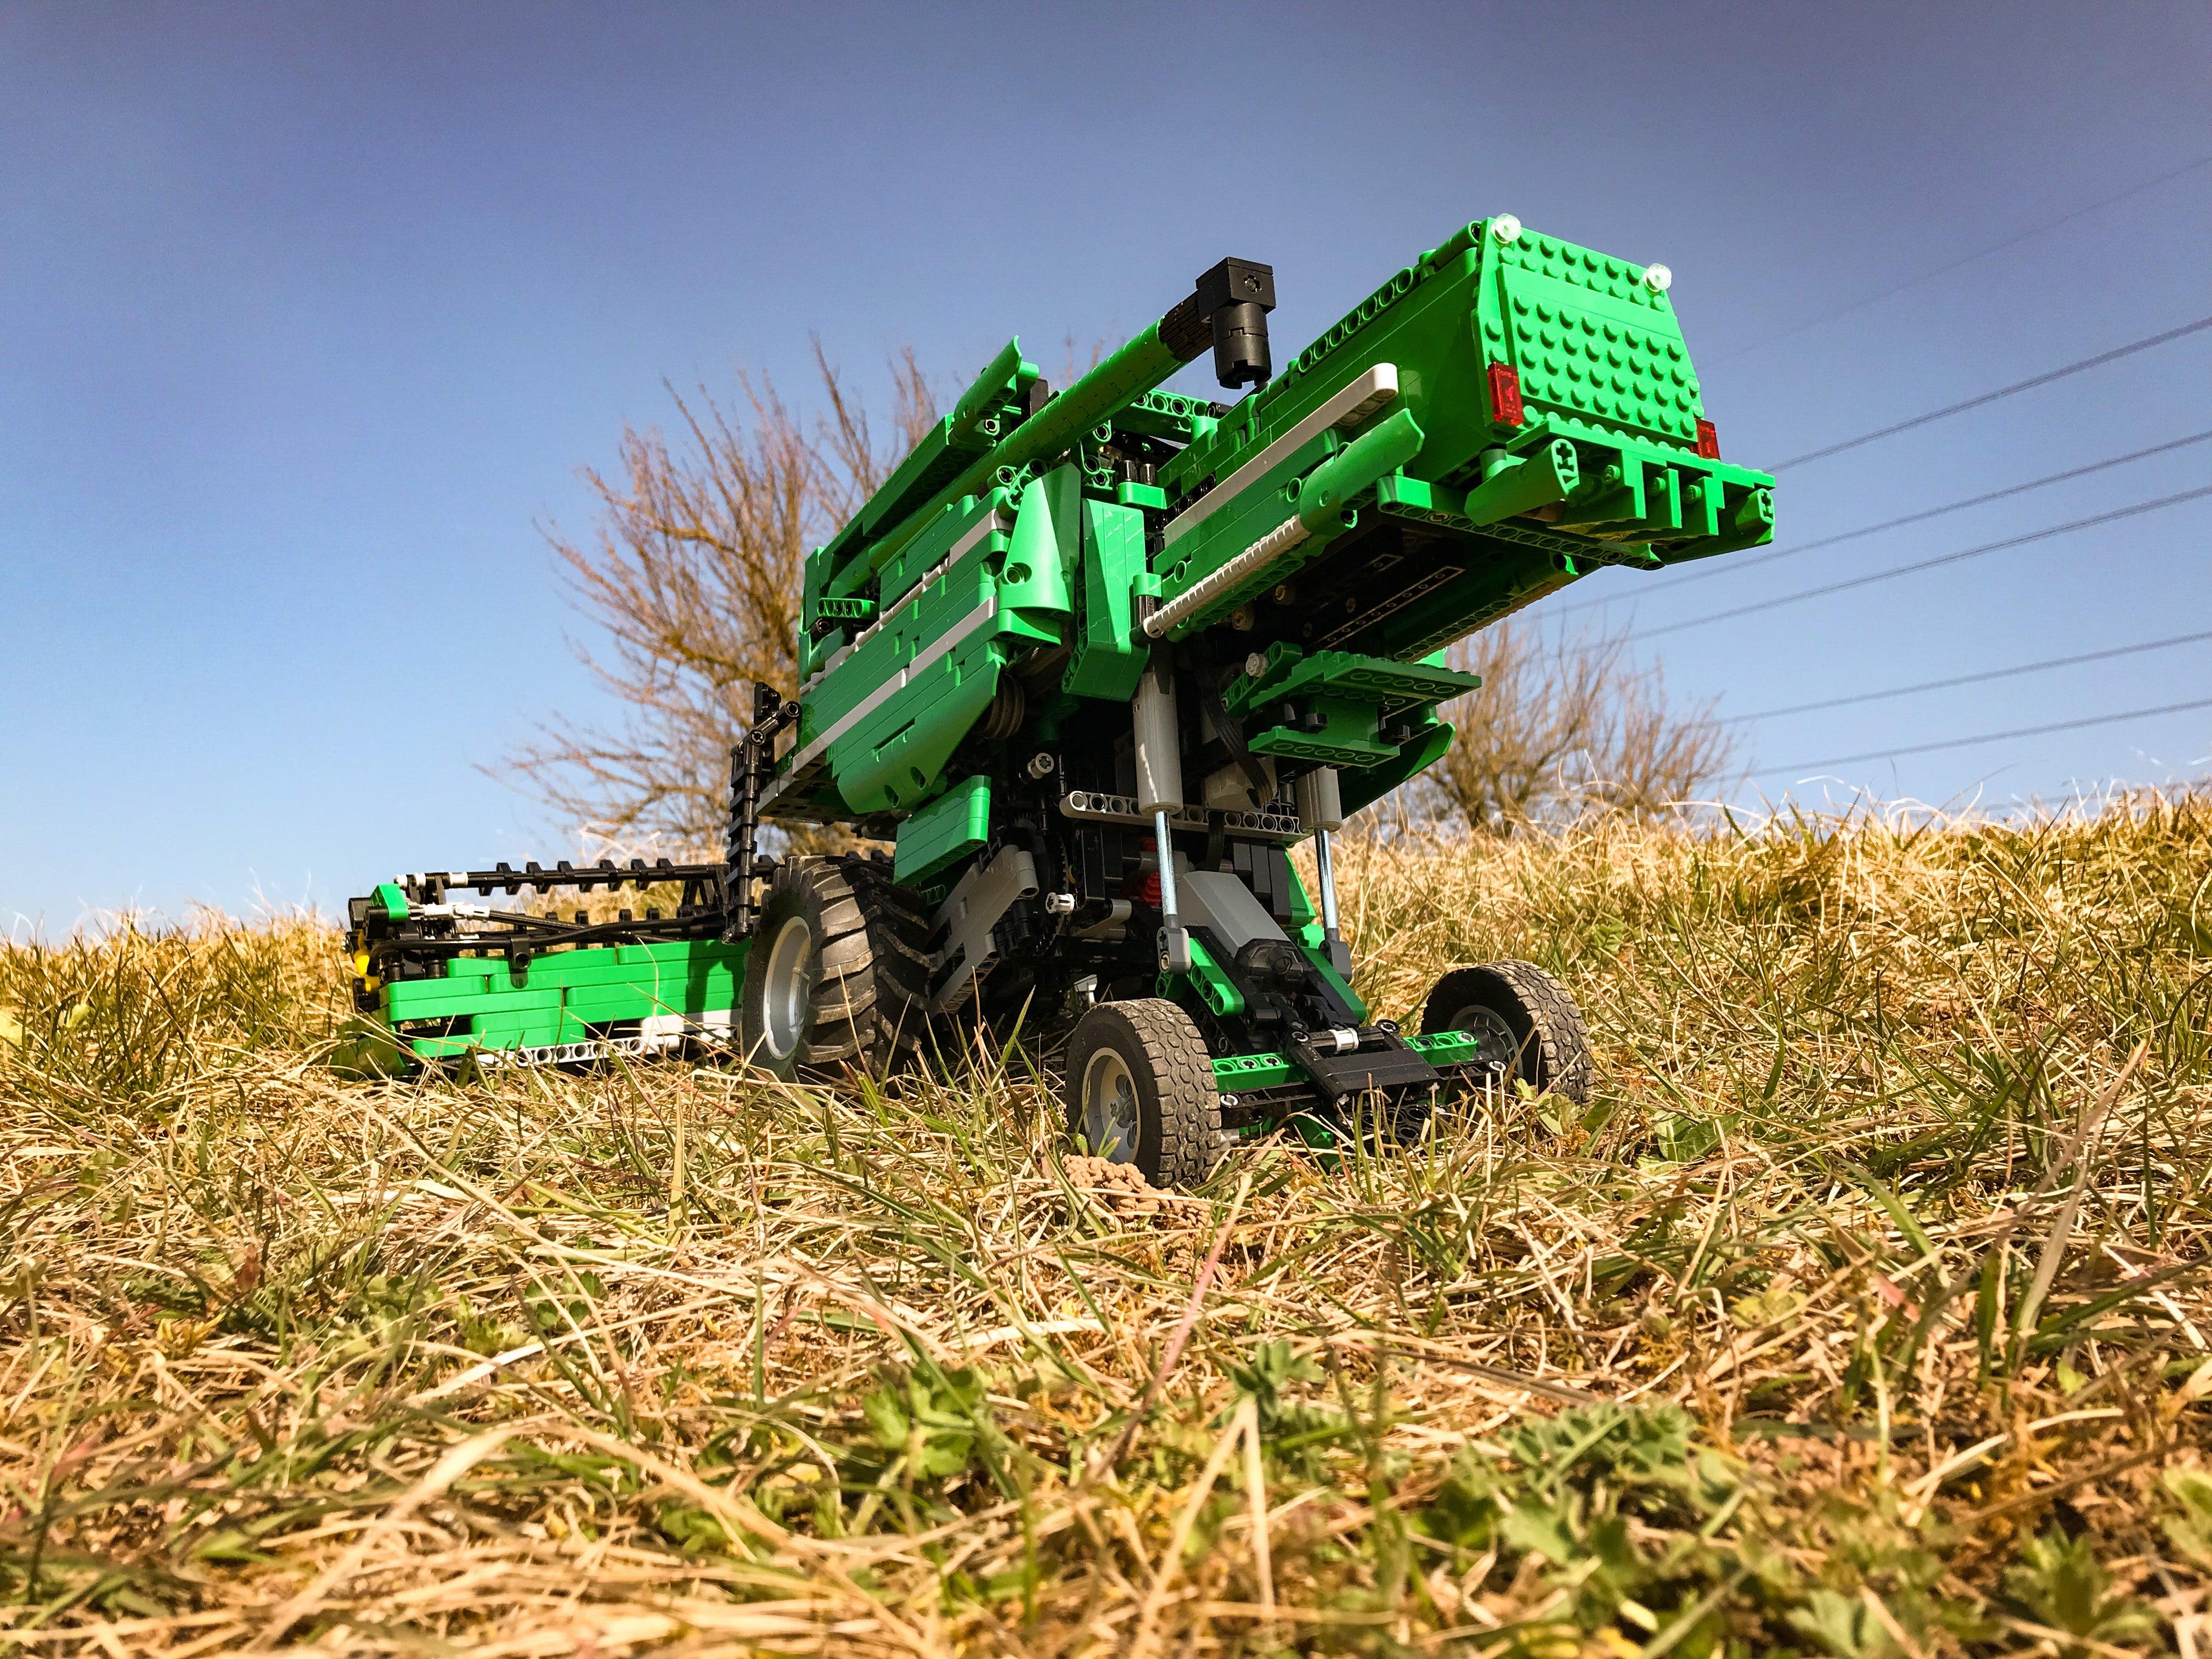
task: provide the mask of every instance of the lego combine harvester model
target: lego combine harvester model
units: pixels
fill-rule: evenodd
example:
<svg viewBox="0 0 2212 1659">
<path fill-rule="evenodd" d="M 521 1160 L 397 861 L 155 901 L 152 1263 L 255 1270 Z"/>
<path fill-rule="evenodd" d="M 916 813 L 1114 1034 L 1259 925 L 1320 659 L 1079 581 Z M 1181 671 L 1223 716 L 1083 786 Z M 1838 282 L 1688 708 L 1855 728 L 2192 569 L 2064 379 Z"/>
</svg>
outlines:
<svg viewBox="0 0 2212 1659">
<path fill-rule="evenodd" d="M 796 698 L 763 687 L 733 764 L 724 861 L 459 870 L 400 877 L 350 906 L 365 1057 L 386 1063 L 567 1064 L 683 1048 L 714 1048 L 775 1076 L 893 1069 L 953 1023 L 1026 1023 L 1060 1060 L 1069 1129 L 1088 1149 L 1171 1185 L 1201 1178 L 1226 1143 L 1287 1123 L 1327 1135 L 1359 1114 L 1402 1133 L 1448 1089 L 1513 1079 L 1579 1099 L 1591 1073 L 1583 1023 L 1563 988 L 1532 963 L 1462 967 L 1433 988 L 1414 1035 L 1370 1015 L 1340 931 L 1331 840 L 1349 817 L 1439 760 L 1453 738 L 1437 708 L 1480 684 L 1445 665 L 1445 647 L 1604 565 L 1654 570 L 1771 539 L 1771 477 L 1723 462 L 1668 295 L 1669 274 L 1559 241 L 1501 216 L 1469 225 L 1398 272 L 1274 374 L 1267 336 L 1273 268 L 1226 258 L 1155 324 L 1056 394 L 1012 341 L 852 520 L 806 560 Z M 610 921 L 463 901 L 628 887 L 678 896 Z M 843 824 L 893 853 L 768 857 L 764 824 Z M 1253 389 L 1231 406 L 1159 389 L 1210 347 L 1222 386 Z M 1317 881 L 1309 894 L 1288 850 L 1310 836 Z"/>
</svg>

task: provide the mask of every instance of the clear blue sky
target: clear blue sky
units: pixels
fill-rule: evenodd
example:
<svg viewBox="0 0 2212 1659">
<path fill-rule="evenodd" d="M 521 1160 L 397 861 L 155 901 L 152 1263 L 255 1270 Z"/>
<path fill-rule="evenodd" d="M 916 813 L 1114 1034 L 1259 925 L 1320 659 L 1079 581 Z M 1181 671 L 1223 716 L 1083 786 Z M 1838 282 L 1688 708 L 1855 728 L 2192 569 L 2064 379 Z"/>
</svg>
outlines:
<svg viewBox="0 0 2212 1659">
<path fill-rule="evenodd" d="M 112 7 L 73 2 L 0 10 L 0 921 L 60 932 L 112 907 L 342 901 L 395 870 L 570 851 L 559 826 L 480 772 L 550 711 L 595 712 L 539 525 L 588 525 L 577 468 L 607 462 L 623 423 L 663 417 L 662 378 L 727 389 L 740 362 L 802 388 L 810 329 L 857 370 L 908 342 L 944 380 L 962 380 L 1011 331 L 1048 348 L 1139 327 L 1224 252 L 1274 262 L 1283 356 L 1456 223 L 1494 210 L 1626 257 L 1664 261 L 1729 456 L 1771 463 L 2212 313 L 2212 167 L 2069 216 L 2212 155 L 2212 17 L 2199 3 L 994 8 L 475 5 Z M 2202 500 L 1915 576 L 1656 639 L 1672 685 L 1742 713 L 2212 628 L 2212 502 Z M 1781 545 L 1844 531 L 2212 427 L 2212 332 L 1783 475 Z M 2200 646 L 1757 725 L 1755 791 L 1823 793 L 1778 764 L 2212 696 L 2212 647 Z M 2212 483 L 2211 443 L 1668 593 L 1669 578 L 1602 572 L 1570 597 L 1625 593 L 1646 629 Z M 1990 801 L 2205 769 L 2209 710 L 1829 770 L 1888 795 Z"/>
</svg>

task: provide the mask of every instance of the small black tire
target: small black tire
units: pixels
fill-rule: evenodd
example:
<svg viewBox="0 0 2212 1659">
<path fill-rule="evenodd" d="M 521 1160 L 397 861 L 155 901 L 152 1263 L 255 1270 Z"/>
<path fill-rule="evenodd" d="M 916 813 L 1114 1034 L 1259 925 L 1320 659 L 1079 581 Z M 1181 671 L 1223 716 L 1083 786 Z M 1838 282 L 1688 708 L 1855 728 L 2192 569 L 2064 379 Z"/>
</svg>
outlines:
<svg viewBox="0 0 2212 1659">
<path fill-rule="evenodd" d="M 782 1080 L 850 1069 L 881 1077 L 899 1069 L 918 1053 L 925 1024 L 927 916 L 912 893 L 891 882 L 887 868 L 863 855 L 792 858 L 779 864 L 768 885 L 748 955 L 740 1006 L 739 1042 L 744 1058 L 755 1069 Z"/>
<path fill-rule="evenodd" d="M 1499 1067 L 1501 1081 L 1526 1080 L 1535 1091 L 1557 1094 L 1580 1106 L 1587 1103 L 1595 1075 L 1595 1063 L 1583 1018 L 1566 988 L 1544 969 L 1526 962 L 1505 961 L 1454 969 L 1435 985 L 1423 1006 L 1422 1034 L 1465 1030 L 1501 1046 L 1510 1044 L 1515 1060 L 1510 1068 Z"/>
<path fill-rule="evenodd" d="M 1066 1051 L 1064 1097 L 1068 1133 L 1088 1152 L 1115 1163 L 1134 1163 L 1151 1184 L 1164 1188 L 1194 1188 L 1212 1172 L 1222 1149 L 1221 1110 L 1210 1055 L 1190 1016 L 1173 1002 L 1158 998 L 1102 1003 L 1086 1012 L 1073 1026 Z"/>
</svg>

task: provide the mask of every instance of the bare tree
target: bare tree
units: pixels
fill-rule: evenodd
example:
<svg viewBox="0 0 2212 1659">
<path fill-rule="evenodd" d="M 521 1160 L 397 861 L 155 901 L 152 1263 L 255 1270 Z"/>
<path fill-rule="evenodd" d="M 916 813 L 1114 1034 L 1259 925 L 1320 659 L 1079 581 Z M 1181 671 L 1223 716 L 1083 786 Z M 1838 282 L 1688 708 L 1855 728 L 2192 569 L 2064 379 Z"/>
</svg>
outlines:
<svg viewBox="0 0 2212 1659">
<path fill-rule="evenodd" d="M 866 407 L 847 392 L 840 371 L 827 360 L 817 335 L 811 342 L 827 409 L 816 428 L 817 475 L 826 530 L 833 530 L 856 513 L 910 450 L 928 433 L 938 419 L 937 399 L 910 347 L 890 358 L 891 441 L 884 447 L 876 442 Z"/>
<path fill-rule="evenodd" d="M 1683 708 L 1668 703 L 1659 665 L 1639 665 L 1629 656 L 1626 632 L 1566 631 L 1524 619 L 1508 619 L 1452 648 L 1452 666 L 1482 674 L 1484 686 L 1443 710 L 1457 732 L 1445 758 L 1412 787 L 1409 806 L 1431 817 L 1460 817 L 1473 830 L 1492 834 L 1606 811 L 1650 817 L 1676 809 L 1729 774 L 1737 746 L 1731 731 L 1714 720 L 1711 700 Z"/>
<path fill-rule="evenodd" d="M 617 477 L 586 468 L 582 476 L 601 506 L 595 535 L 586 542 L 547 527 L 575 607 L 605 637 L 601 644 L 576 643 L 577 654 L 625 712 L 611 728 L 556 717 L 506 763 L 531 793 L 603 837 L 705 848 L 717 844 L 726 811 L 728 753 L 750 720 L 751 681 L 795 690 L 798 617 L 805 551 L 855 511 L 935 419 L 931 390 L 909 349 L 891 359 L 891 440 L 884 442 L 817 339 L 814 347 L 824 408 L 811 425 L 783 402 L 771 384 L 739 374 L 741 403 L 732 409 L 702 389 L 689 398 L 669 387 L 680 426 L 674 447 L 657 428 L 624 428 Z"/>
</svg>

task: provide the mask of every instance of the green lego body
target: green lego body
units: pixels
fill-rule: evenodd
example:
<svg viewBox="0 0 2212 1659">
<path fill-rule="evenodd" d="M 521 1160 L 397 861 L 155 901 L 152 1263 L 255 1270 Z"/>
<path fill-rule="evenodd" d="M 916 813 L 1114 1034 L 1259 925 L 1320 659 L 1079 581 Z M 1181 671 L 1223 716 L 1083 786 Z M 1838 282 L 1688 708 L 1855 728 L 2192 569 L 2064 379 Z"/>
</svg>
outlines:
<svg viewBox="0 0 2212 1659">
<path fill-rule="evenodd" d="M 1649 571 L 1771 539 L 1771 477 L 1723 460 L 1668 294 L 1668 274 L 1559 241 L 1503 216 L 1469 224 L 1403 268 L 1273 376 L 1264 317 L 1274 302 L 1271 268 L 1225 259 L 1158 322 L 1056 395 L 1011 341 L 854 517 L 805 561 L 797 697 L 765 694 L 734 768 L 726 865 L 689 866 L 682 914 L 648 926 L 529 921 L 534 936 L 431 915 L 450 889 L 551 890 L 557 872 L 447 872 L 355 902 L 363 1007 L 422 1060 L 504 1049 L 559 1057 L 565 1046 L 706 1038 L 736 1024 L 738 1046 L 797 1059 L 813 1051 L 759 1009 L 799 1010 L 834 979 L 865 1006 L 837 1028 L 856 1056 L 892 1014 L 1024 1021 L 1041 1030 L 1115 1002 L 1173 1005 L 1206 1049 L 1231 1131 L 1360 1093 L 1431 1090 L 1445 1073 L 1497 1064 L 1504 1028 L 1405 1036 L 1360 1002 L 1335 919 L 1328 838 L 1347 816 L 1435 763 L 1453 738 L 1437 710 L 1480 682 L 1445 665 L 1444 647 L 1607 564 Z M 893 845 L 889 870 L 810 898 L 756 849 L 761 823 L 839 823 Z M 1211 343 L 1222 385 L 1257 386 L 1232 407 L 1160 389 Z M 747 988 L 747 939 L 805 931 L 814 958 L 755 947 L 751 971 L 787 979 Z M 1310 896 L 1286 852 L 1311 836 L 1322 882 Z M 833 960 L 811 930 L 855 928 Z"/>
<path fill-rule="evenodd" d="M 1142 381 L 1176 368 L 1156 327 L 1026 419 L 1037 375 L 1012 343 L 866 508 L 808 562 L 800 732 L 771 815 L 867 823 L 882 832 L 957 780 L 951 756 L 999 698 L 1008 665 L 1066 650 L 1057 696 L 1126 702 L 1149 651 L 1128 611 L 1148 589 L 1166 606 L 1198 595 L 1166 635 L 1183 641 L 1252 608 L 1243 635 L 1270 651 L 1273 679 L 1312 681 L 1292 653 L 1328 653 L 1340 681 L 1315 685 L 1326 732 L 1255 727 L 1251 749 L 1343 768 L 1347 798 L 1373 799 L 1419 768 L 1392 763 L 1434 728 L 1417 713 L 1394 743 L 1384 723 L 1471 687 L 1471 680 L 1432 682 L 1433 696 L 1382 696 L 1367 684 L 1607 563 L 1650 570 L 1771 538 L 1771 477 L 1720 460 L 1671 304 L 1641 268 L 1497 221 L 1474 223 L 1397 273 L 1234 411 L 1154 391 Z M 1272 532 L 1296 524 L 1289 546 L 1238 580 L 1223 572 Z M 1328 593 L 1297 592 L 1300 572 L 1337 564 L 1351 544 L 1370 554 L 1328 580 Z M 855 625 L 823 607 L 860 593 L 878 620 Z M 1249 707 L 1281 689 L 1265 678 L 1227 692 Z M 1121 462 L 1174 447 L 1140 481 Z"/>
</svg>

